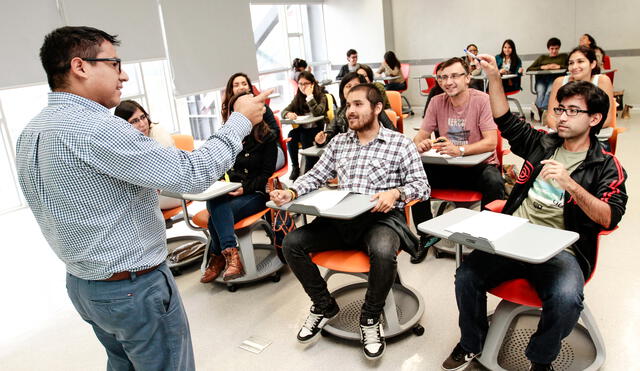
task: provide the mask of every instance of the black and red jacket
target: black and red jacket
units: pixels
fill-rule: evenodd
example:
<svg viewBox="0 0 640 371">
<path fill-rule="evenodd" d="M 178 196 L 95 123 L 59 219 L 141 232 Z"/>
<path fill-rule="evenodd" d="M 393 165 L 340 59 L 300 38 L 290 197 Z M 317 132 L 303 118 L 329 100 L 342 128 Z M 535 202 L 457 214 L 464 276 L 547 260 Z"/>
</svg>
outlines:
<svg viewBox="0 0 640 371">
<path fill-rule="evenodd" d="M 565 229 L 577 232 L 580 236 L 574 246 L 577 258 L 586 280 L 590 275 L 596 259 L 598 233 L 603 229 L 609 230 L 616 227 L 625 211 L 626 203 L 628 198 L 625 187 L 627 175 L 624 169 L 614 155 L 605 150 L 593 136 L 585 160 L 570 174 L 573 179 L 590 193 L 608 204 L 611 209 L 611 224 L 605 228 L 590 219 L 575 202 L 569 193 L 565 191 L 564 219 Z M 511 215 L 523 202 L 543 166 L 540 162 L 553 156 L 554 151 L 565 141 L 556 134 L 547 134 L 533 128 L 523 119 L 510 112 L 494 120 L 502 134 L 509 142 L 511 151 L 525 160 L 517 180 L 502 212 Z"/>
</svg>

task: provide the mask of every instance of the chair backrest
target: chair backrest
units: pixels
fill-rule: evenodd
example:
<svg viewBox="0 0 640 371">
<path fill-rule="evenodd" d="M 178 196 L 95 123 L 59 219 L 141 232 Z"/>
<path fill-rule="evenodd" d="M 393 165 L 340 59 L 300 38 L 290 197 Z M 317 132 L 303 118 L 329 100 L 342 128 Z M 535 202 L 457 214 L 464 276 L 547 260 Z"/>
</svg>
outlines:
<svg viewBox="0 0 640 371">
<path fill-rule="evenodd" d="M 611 63 L 610 56 L 608 55 L 604 55 L 603 58 L 603 68 L 604 70 L 608 70 L 611 69 Z M 606 74 L 610 79 L 613 85 L 613 83 L 616 70 L 613 71 Z"/>
<path fill-rule="evenodd" d="M 274 115 L 277 124 L 279 128 L 279 144 L 283 152 L 284 156 L 284 164 L 281 168 L 276 170 L 276 173 L 280 174 L 281 173 L 283 175 L 287 173 L 288 169 L 287 142 L 284 138 L 282 132 L 282 125 L 278 116 Z"/>
<path fill-rule="evenodd" d="M 409 76 L 410 68 L 410 64 L 406 63 L 401 63 L 401 67 L 400 65 L 402 75 L 405 81 L 405 83 L 408 90 Z"/>
<path fill-rule="evenodd" d="M 497 139 L 496 150 L 496 154 L 500 168 L 501 172 L 502 171 L 503 161 L 504 150 L 503 149 L 503 139 L 499 130 L 497 130 Z"/>
<path fill-rule="evenodd" d="M 387 114 L 387 115 L 390 120 L 394 126 L 395 127 L 397 128 L 397 123 L 398 117 L 396 113 L 391 109 L 387 109 L 383 111 Z"/>
<path fill-rule="evenodd" d="M 440 64 L 441 63 L 437 63 L 434 67 L 433 74 L 434 77 L 429 77 L 425 78 L 427 85 L 426 94 L 430 93 L 431 89 L 435 86 L 437 82 L 435 77 L 437 69 Z"/>
<path fill-rule="evenodd" d="M 260 94 L 261 91 L 257 88 L 255 87 L 257 86 L 252 86 L 252 92 L 254 95 L 255 96 L 259 94 Z M 265 101 L 265 103 L 268 107 L 270 104 L 270 100 L 268 97 Z"/>
<path fill-rule="evenodd" d="M 173 134 L 172 137 L 175 143 L 176 147 L 182 150 L 189 151 L 193 151 L 194 149 L 194 140 L 193 136 L 184 134 Z"/>
<path fill-rule="evenodd" d="M 616 151 L 617 143 L 617 139 L 620 129 L 621 128 L 615 127 L 614 126 L 612 134 L 609 138 L 608 141 L 610 149 L 610 152 L 615 155 Z"/>
<path fill-rule="evenodd" d="M 399 129 L 403 127 L 402 104 L 402 100 L 400 92 L 395 91 L 391 91 L 387 90 L 386 93 L 392 110 L 396 113 L 397 117 L 397 122 L 396 126 L 401 132 L 403 131 Z"/>
</svg>

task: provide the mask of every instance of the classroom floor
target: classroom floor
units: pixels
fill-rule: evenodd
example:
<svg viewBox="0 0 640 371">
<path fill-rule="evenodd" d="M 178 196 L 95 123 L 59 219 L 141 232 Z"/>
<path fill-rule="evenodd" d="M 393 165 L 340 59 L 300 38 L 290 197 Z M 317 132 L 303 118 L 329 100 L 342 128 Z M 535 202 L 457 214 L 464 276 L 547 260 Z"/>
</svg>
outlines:
<svg viewBox="0 0 640 371">
<path fill-rule="evenodd" d="M 359 343 L 343 341 L 332 337 L 323 337 L 309 347 L 298 344 L 295 337 L 308 312 L 310 302 L 290 270 L 285 268 L 279 283 L 265 282 L 241 287 L 234 294 L 219 284 L 199 284 L 199 270 L 194 266 L 176 278 L 189 317 L 197 367 L 201 370 L 389 370 L 438 370 L 458 340 L 457 311 L 453 288 L 455 262 L 451 257 L 435 259 L 431 250 L 426 260 L 418 265 L 410 264 L 408 254 L 399 255 L 399 270 L 405 283 L 415 288 L 423 295 L 426 307 L 421 323 L 426 329 L 425 335 L 419 337 L 412 334 L 388 341 L 386 353 L 379 362 L 370 362 L 364 358 Z M 65 288 L 64 267 L 47 245 L 29 209 L 23 209 L 0 216 L 2 256 L 1 277 L 3 299 L 0 308 L 0 370 L 100 370 L 105 368 L 106 354 L 87 324 L 81 320 L 68 299 Z M 640 163 L 632 159 L 640 156 L 640 132 L 635 126 L 640 125 L 640 111 L 632 111 L 632 120 L 618 120 L 618 126 L 627 127 L 627 131 L 619 137 L 617 155 L 630 176 L 626 186 L 630 198 L 619 230 L 602 239 L 597 272 L 586 288 L 585 297 L 595 317 L 607 346 L 607 358 L 603 370 L 640 370 L 636 358 L 640 343 L 640 281 L 637 276 L 640 254 L 637 237 L 640 215 L 640 204 L 636 174 L 640 174 Z M 239 348 L 241 341 L 255 335 L 273 342 L 261 354 L 254 354 Z M 411 127 L 419 125 L 421 109 L 416 107 L 416 115 L 407 121 L 405 132 L 412 137 L 415 132 Z M 168 231 L 170 236 L 191 233 L 183 227 L 177 226 Z M 510 155 L 505 158 L 505 163 L 521 163 L 517 157 Z M 353 278 L 336 278 L 329 287 Z M 495 297 L 488 299 L 490 310 L 498 303 Z"/>
</svg>

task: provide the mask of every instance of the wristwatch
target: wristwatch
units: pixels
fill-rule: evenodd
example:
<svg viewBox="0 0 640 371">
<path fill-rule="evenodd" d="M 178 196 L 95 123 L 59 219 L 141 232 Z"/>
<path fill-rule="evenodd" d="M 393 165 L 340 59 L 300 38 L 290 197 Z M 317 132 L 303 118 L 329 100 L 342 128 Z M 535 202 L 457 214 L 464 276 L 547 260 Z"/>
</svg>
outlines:
<svg viewBox="0 0 640 371">
<path fill-rule="evenodd" d="M 400 201 L 406 201 L 406 197 L 407 198 L 403 188 L 398 187 L 398 188 L 395 189 L 398 190 L 400 196 L 399 197 Z"/>
<path fill-rule="evenodd" d="M 465 149 L 464 146 L 460 146 L 459 149 L 460 153 L 460 157 L 463 157 L 465 153 Z"/>
</svg>

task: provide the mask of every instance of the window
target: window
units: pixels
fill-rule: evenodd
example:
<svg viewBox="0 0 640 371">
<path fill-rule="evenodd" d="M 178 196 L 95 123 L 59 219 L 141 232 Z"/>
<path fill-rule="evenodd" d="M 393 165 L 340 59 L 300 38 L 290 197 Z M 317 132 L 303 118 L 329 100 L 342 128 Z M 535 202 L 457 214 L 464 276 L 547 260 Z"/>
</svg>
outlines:
<svg viewBox="0 0 640 371">
<path fill-rule="evenodd" d="M 8 137 L 8 131 L 0 108 L 0 175 L 0 187 L 3 191 L 0 194 L 0 214 L 7 212 L 20 207 L 24 205 L 18 186 L 14 164 L 15 163 L 14 156 L 13 146 Z"/>
</svg>

